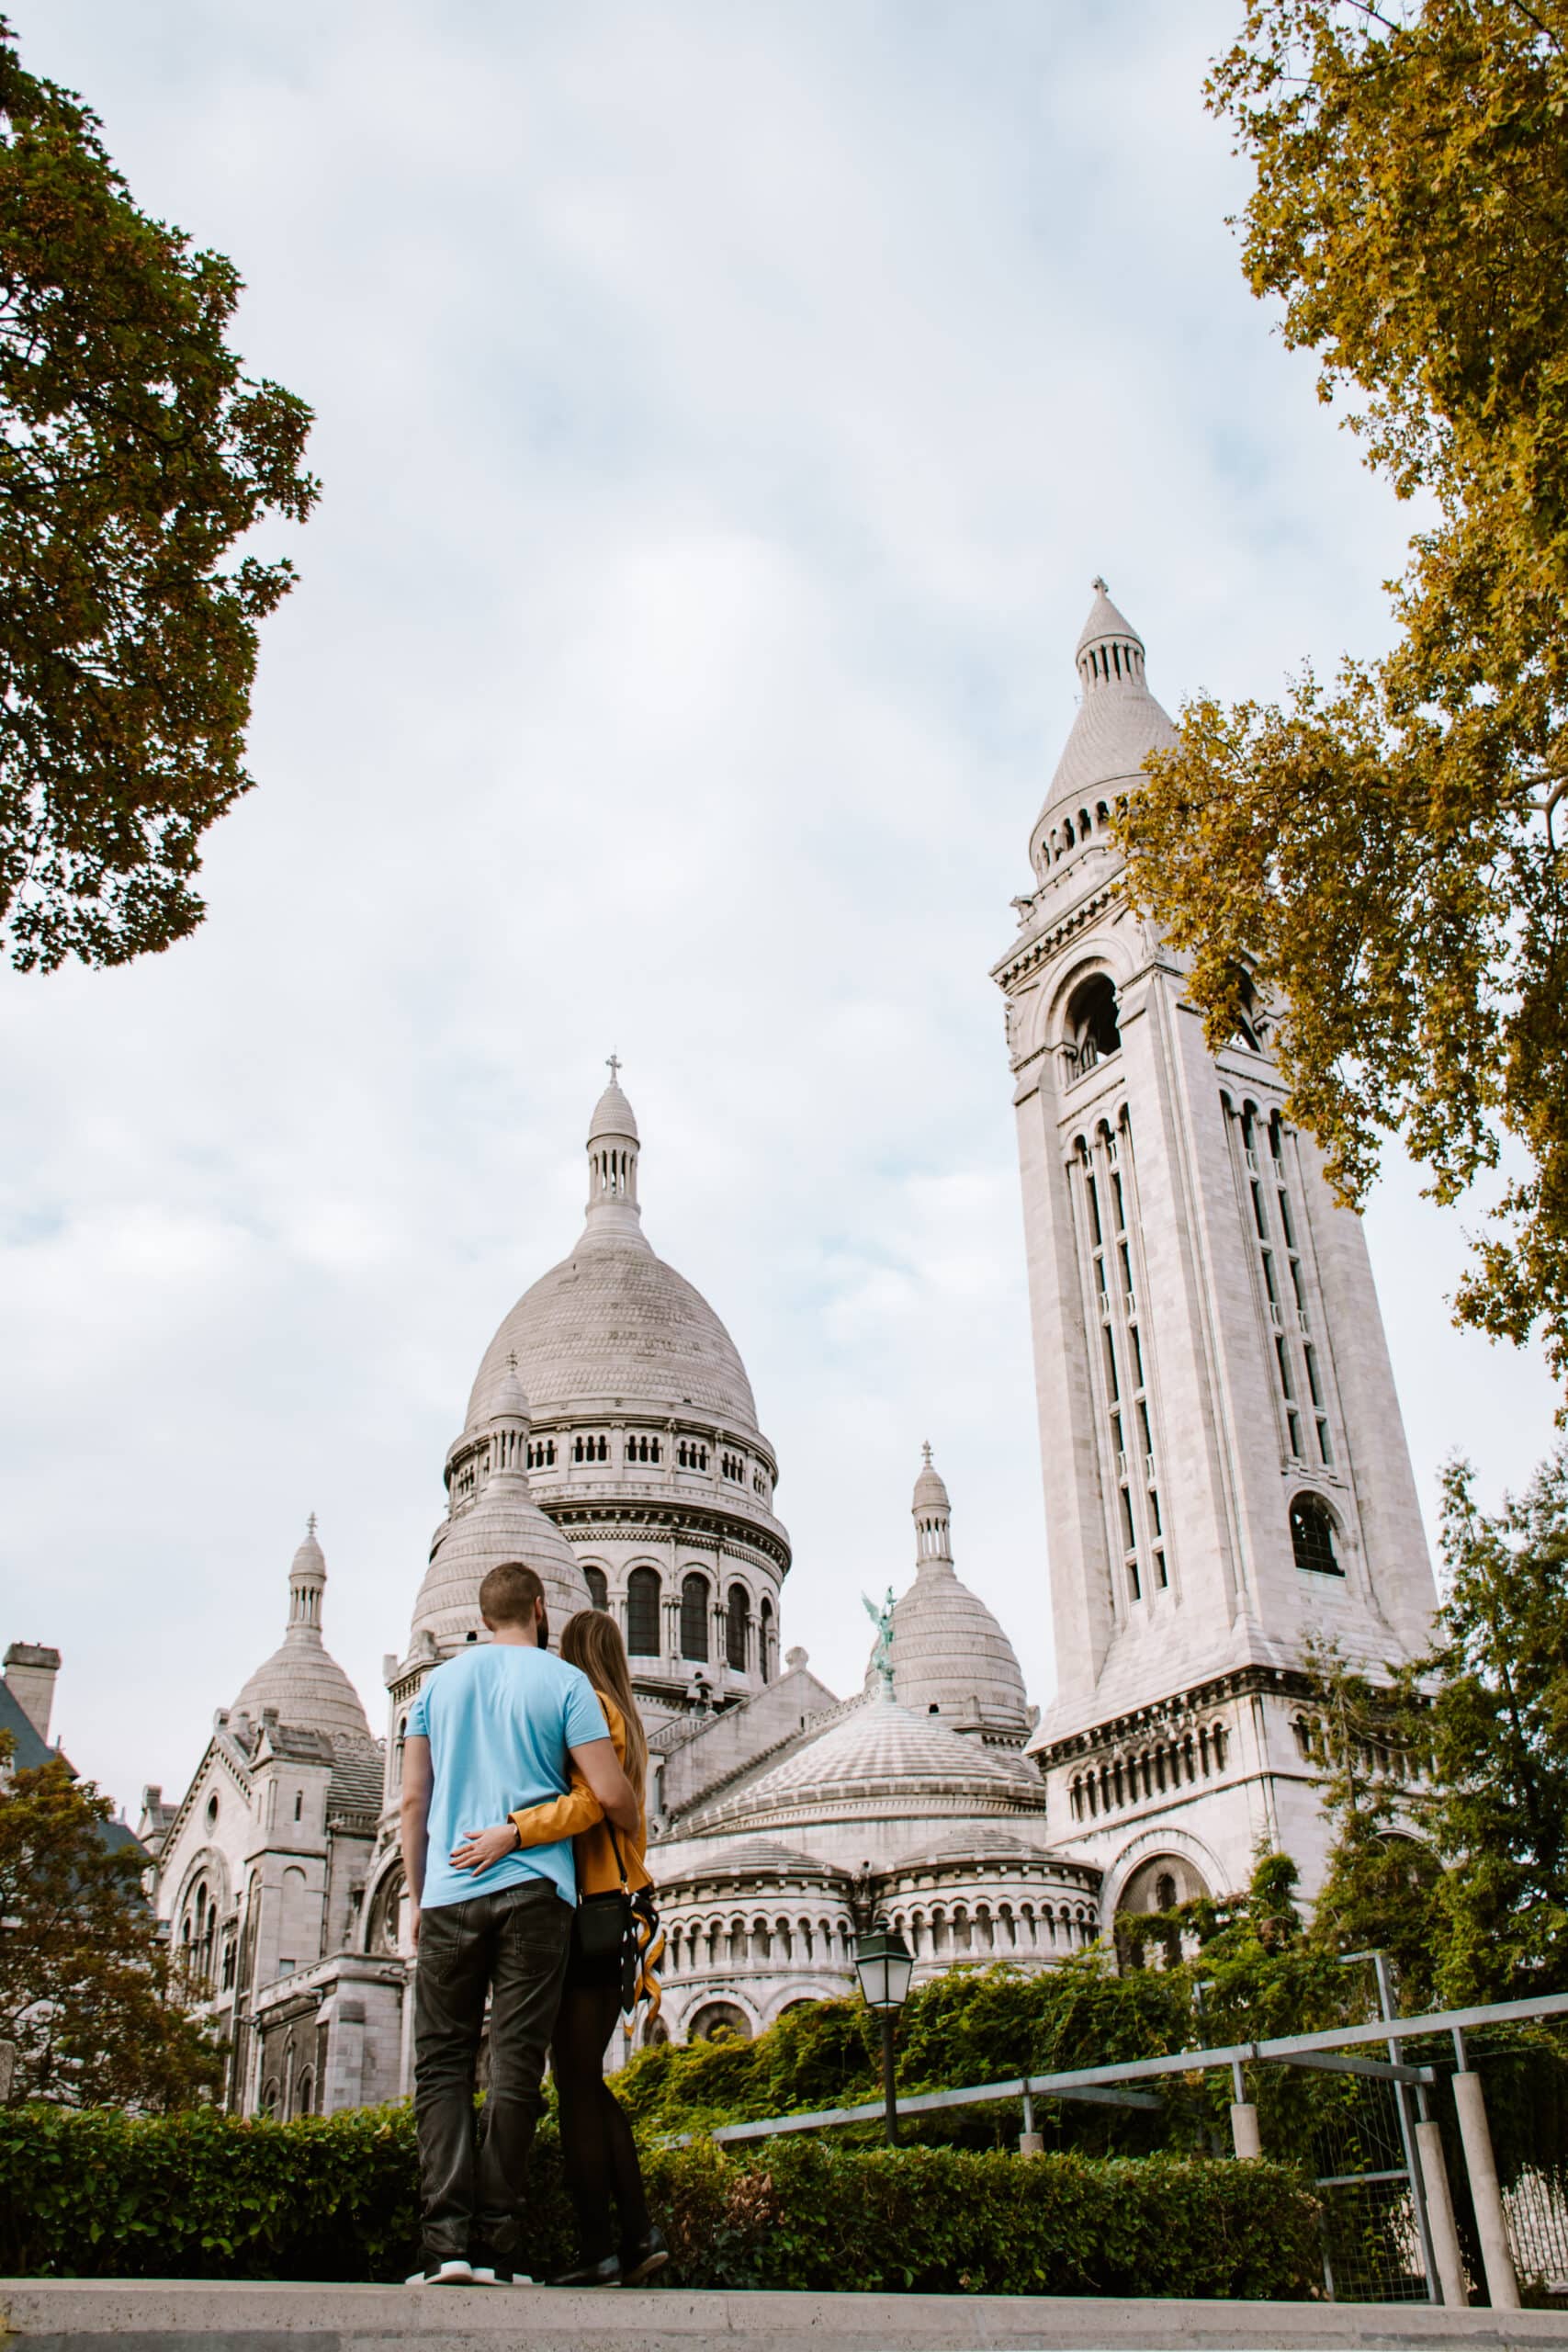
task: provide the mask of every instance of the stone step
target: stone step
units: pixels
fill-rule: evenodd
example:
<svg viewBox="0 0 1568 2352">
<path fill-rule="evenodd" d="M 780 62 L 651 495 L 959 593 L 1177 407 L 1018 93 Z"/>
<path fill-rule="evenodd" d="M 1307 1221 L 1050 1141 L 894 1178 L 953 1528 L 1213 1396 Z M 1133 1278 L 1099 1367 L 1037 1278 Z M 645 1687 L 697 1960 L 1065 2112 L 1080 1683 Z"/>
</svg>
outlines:
<svg viewBox="0 0 1568 2352">
<path fill-rule="evenodd" d="M 1568 2346 L 1568 2312 L 1448 2311 L 1423 2306 L 1021 2297 L 730 2292 L 445 2289 L 186 2281 L 0 2280 L 0 2315 L 17 2352 L 101 2352 L 99 2338 L 131 2336 L 135 2352 L 399 2352 L 426 2345 L 434 2352 L 500 2352 L 516 2343 L 530 2352 L 704 2352 L 704 2347 L 732 2347 L 732 2352 L 822 2352 L 838 2344 L 858 2352 L 1337 2352 L 1350 2346 L 1382 2352 L 1430 2352 L 1450 2345 L 1499 2352 Z"/>
</svg>

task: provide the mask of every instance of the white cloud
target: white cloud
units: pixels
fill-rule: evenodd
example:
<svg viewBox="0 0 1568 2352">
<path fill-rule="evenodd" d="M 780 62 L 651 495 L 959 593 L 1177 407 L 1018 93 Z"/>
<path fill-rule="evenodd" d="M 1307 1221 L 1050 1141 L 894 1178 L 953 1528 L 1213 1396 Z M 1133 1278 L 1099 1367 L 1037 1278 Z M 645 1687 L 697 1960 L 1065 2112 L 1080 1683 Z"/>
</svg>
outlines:
<svg viewBox="0 0 1568 2352">
<path fill-rule="evenodd" d="M 1050 1682 L 1036 1436 L 1007 1070 L 988 964 L 1008 942 L 1029 829 L 1072 707 L 1071 647 L 1098 568 L 1145 631 L 1156 690 L 1268 691 L 1292 663 L 1378 638 L 1403 526 L 1247 293 L 1224 218 L 1242 188 L 1198 95 L 1205 57 L 1232 33 L 1230 6 L 831 5 L 339 6 L 18 0 L 24 56 L 91 96 L 141 202 L 240 262 L 242 347 L 316 404 L 322 507 L 295 546 L 302 583 L 266 631 L 252 746 L 258 788 L 211 837 L 204 932 L 150 966 L 8 985 L 0 1000 L 12 1142 L 0 1180 L 9 1346 L 4 1360 L 5 1634 L 62 1642 L 66 1741 L 122 1798 L 189 1770 L 207 1724 L 279 1630 L 285 1570 L 307 1510 L 322 1514 L 331 1638 L 377 1714 L 378 1660 L 403 1634 L 473 1367 L 511 1299 L 571 1242 L 583 1197 L 578 1138 L 613 1046 L 643 1120 L 648 1229 L 731 1325 L 779 1451 L 796 1558 L 784 1626 L 844 1689 L 858 1680 L 867 1634 L 856 1595 L 906 1571 L 908 1487 L 928 1434 L 953 1488 L 962 1565 L 1014 1632 L 1037 1698 Z M 1395 1177 L 1371 1223 L 1420 1476 L 1459 1438 L 1495 1486 L 1545 1443 L 1551 1401 L 1538 1366 L 1480 1352 L 1443 1319 L 1459 1238 Z"/>
</svg>

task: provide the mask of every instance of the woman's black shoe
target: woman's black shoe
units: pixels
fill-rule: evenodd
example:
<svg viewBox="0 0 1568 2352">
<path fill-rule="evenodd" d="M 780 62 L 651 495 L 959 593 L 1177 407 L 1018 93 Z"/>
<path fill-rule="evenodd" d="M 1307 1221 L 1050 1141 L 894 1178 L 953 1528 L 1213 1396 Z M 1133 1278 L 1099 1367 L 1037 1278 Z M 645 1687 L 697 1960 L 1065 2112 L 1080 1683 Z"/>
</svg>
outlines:
<svg viewBox="0 0 1568 2352">
<path fill-rule="evenodd" d="M 594 2263 L 585 2265 L 554 2279 L 552 2285 L 562 2288 L 589 2288 L 608 2287 L 622 2283 L 622 2267 L 620 2257 L 614 2253 Z"/>
<path fill-rule="evenodd" d="M 659 2228 L 653 2225 L 644 2238 L 623 2249 L 619 2261 L 621 2285 L 627 2287 L 639 2286 L 665 2266 L 670 2258 L 668 2245 Z"/>
</svg>

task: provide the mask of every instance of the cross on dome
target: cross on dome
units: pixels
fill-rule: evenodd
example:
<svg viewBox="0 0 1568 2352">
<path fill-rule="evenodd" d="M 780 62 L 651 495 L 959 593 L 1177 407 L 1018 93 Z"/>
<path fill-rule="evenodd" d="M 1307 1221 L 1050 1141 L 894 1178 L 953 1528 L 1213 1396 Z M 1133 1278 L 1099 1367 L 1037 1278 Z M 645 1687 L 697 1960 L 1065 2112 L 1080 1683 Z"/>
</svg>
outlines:
<svg viewBox="0 0 1568 2352">
<path fill-rule="evenodd" d="M 313 1510 L 309 1513 L 307 1524 L 308 1533 L 313 1539 L 317 1535 L 318 1522 L 317 1514 Z"/>
<path fill-rule="evenodd" d="M 607 1058 L 607 1066 L 611 1073 L 611 1084 L 618 1087 L 618 1069 L 623 1066 L 619 1057 L 613 1052 Z"/>
</svg>

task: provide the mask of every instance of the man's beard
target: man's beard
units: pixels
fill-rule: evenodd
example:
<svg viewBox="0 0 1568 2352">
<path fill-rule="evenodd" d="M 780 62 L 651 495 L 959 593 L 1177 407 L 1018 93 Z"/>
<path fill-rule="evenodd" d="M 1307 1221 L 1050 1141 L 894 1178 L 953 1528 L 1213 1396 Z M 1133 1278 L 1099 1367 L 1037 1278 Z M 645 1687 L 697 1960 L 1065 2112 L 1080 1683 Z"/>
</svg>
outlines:
<svg viewBox="0 0 1568 2352">
<path fill-rule="evenodd" d="M 541 1603 L 536 1622 L 537 1633 L 537 1645 L 542 1649 L 548 1649 L 550 1637 L 549 1623 L 547 1611 Z"/>
</svg>

